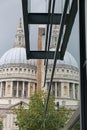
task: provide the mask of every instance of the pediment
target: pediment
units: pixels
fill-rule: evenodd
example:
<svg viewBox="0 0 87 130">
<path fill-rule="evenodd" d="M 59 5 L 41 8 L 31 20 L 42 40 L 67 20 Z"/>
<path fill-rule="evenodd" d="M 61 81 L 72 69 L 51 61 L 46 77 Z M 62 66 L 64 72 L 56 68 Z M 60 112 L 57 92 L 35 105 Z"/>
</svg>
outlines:
<svg viewBox="0 0 87 130">
<path fill-rule="evenodd" d="M 26 110 L 29 106 L 26 102 L 22 101 L 21 101 L 15 104 L 10 106 L 9 109 L 11 109 L 18 108 L 21 104 Z"/>
</svg>

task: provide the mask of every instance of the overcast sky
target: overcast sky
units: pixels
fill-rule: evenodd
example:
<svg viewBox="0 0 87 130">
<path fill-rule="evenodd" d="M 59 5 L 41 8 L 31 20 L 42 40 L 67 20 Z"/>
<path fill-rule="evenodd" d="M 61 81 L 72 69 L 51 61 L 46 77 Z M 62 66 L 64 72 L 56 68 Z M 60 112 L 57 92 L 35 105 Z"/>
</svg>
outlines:
<svg viewBox="0 0 87 130">
<path fill-rule="evenodd" d="M 22 17 L 21 1 L 22 0 L 0 0 L 0 56 L 7 50 L 13 47 L 15 36 L 18 24 L 19 18 Z"/>
<path fill-rule="evenodd" d="M 13 47 L 15 38 L 15 36 L 18 24 L 19 18 L 22 17 L 22 7 L 21 0 L 1 0 L 0 3 L 0 57 L 9 49 Z M 74 56 L 76 59 L 77 61 L 78 59 L 78 53 L 77 48 L 79 48 L 79 41 L 78 43 L 79 39 L 78 34 L 79 29 L 78 22 L 78 15 L 77 15 L 74 26 L 72 32 L 69 42 L 68 48 L 69 52 L 71 52 Z M 40 9 L 41 10 L 43 11 L 41 12 L 45 12 L 46 8 L 46 6 L 45 2 L 48 0 L 38 0 L 38 4 L 36 1 L 37 0 L 32 0 L 33 4 L 31 5 L 33 5 L 33 9 L 35 9 L 32 11 L 36 11 L 36 9 L 38 13 Z M 36 32 L 37 30 L 35 26 L 32 27 L 31 38 L 31 48 L 35 49 L 33 48 L 35 47 L 36 49 L 37 43 L 37 36 Z M 44 4 L 45 6 L 43 6 Z"/>
</svg>

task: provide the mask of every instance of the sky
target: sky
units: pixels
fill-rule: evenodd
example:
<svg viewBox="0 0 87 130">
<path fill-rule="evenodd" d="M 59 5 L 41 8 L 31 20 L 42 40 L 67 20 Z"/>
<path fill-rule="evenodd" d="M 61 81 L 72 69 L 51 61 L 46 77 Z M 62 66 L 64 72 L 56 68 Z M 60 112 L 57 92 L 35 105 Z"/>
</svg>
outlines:
<svg viewBox="0 0 87 130">
<path fill-rule="evenodd" d="M 22 5 L 21 0 L 1 0 L 0 3 L 0 57 L 8 50 L 13 47 L 15 39 L 15 36 L 18 24 L 20 17 L 22 18 Z M 78 24 L 78 14 L 77 14 L 74 26 L 73 27 L 69 42 L 68 47 L 69 52 L 74 56 L 77 61 L 79 61 L 78 59 L 79 51 L 77 51 L 79 48 L 79 40 L 78 33 L 79 29 Z M 39 10 L 43 10 L 41 11 L 44 12 L 46 11 L 46 4 L 44 3 L 48 0 L 38 0 L 38 2 L 35 1 L 37 0 L 32 0 L 32 5 L 31 12 L 33 8 L 34 13 L 35 11 L 39 12 Z M 37 46 L 37 26 L 32 26 L 31 29 L 31 34 L 30 38 L 31 40 L 30 39 L 31 49 L 33 49 L 34 50 Z M 59 0 L 56 1 L 58 2 L 61 0 L 57 1 Z M 45 6 L 43 6 L 44 4 Z M 61 11 L 61 8 L 60 9 Z"/>
<path fill-rule="evenodd" d="M 18 24 L 18 22 L 20 18 L 21 16 L 22 18 L 22 9 L 21 0 L 1 0 L 0 3 L 0 58 L 4 53 L 5 52 L 9 49 L 13 47 L 14 43 L 15 36 Z"/>
</svg>

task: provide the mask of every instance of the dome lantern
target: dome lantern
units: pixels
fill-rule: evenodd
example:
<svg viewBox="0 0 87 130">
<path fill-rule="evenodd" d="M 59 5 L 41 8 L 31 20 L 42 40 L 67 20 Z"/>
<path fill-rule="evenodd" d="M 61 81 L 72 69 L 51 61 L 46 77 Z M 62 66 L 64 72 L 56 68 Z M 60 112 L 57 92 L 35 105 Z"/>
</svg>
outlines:
<svg viewBox="0 0 87 130">
<path fill-rule="evenodd" d="M 59 26 L 58 25 L 54 25 L 53 27 L 52 40 L 51 44 L 51 48 L 54 48 L 56 46 L 59 33 Z"/>
<path fill-rule="evenodd" d="M 18 26 L 17 31 L 15 38 L 15 43 L 14 47 L 25 47 L 24 39 L 24 35 L 23 31 L 21 18 L 20 18 Z"/>
</svg>

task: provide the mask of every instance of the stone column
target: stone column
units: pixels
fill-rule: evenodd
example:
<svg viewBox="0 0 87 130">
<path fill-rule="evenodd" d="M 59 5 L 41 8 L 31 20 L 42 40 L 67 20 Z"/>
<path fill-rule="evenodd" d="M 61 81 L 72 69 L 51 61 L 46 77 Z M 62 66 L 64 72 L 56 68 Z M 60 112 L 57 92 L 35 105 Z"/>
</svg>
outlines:
<svg viewBox="0 0 87 130">
<path fill-rule="evenodd" d="M 64 97 L 64 83 L 61 82 L 61 97 Z"/>
<path fill-rule="evenodd" d="M 5 85 L 5 96 L 6 98 L 8 96 L 7 91 L 8 91 L 7 88 L 8 90 L 7 86 L 8 84 L 6 80 Z"/>
<path fill-rule="evenodd" d="M 17 88 L 16 93 L 16 97 L 18 97 L 18 90 L 19 82 L 17 80 Z"/>
<path fill-rule="evenodd" d="M 0 87 L 0 97 L 2 97 L 2 81 L 0 84 L 1 84 Z"/>
<path fill-rule="evenodd" d="M 23 86 L 22 93 L 22 97 L 24 97 L 24 92 L 25 86 L 25 82 L 23 80 Z"/>
<path fill-rule="evenodd" d="M 75 100 L 75 84 L 73 82 L 73 97 Z"/>
<path fill-rule="evenodd" d="M 28 97 L 30 97 L 30 82 L 28 82 Z"/>
<path fill-rule="evenodd" d="M 55 82 L 55 98 L 57 98 L 57 82 Z"/>
<path fill-rule="evenodd" d="M 10 94 L 10 96 L 13 97 L 13 80 L 11 83 Z"/>
<path fill-rule="evenodd" d="M 69 98 L 69 83 L 67 83 L 68 95 Z"/>
<path fill-rule="evenodd" d="M 77 83 L 77 99 L 80 99 L 80 95 L 78 94 L 80 94 L 80 90 L 78 89 L 79 85 Z"/>
</svg>

